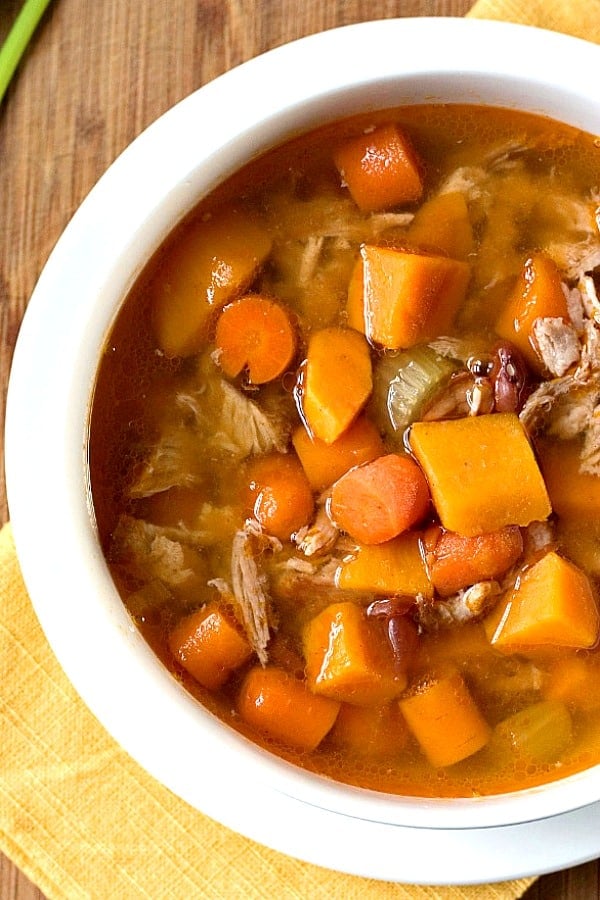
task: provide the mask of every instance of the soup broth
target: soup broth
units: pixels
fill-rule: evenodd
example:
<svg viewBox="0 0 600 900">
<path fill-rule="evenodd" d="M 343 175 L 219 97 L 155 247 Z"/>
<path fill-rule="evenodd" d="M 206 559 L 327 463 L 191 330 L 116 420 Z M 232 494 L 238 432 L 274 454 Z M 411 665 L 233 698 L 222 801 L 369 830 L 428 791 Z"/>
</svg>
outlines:
<svg viewBox="0 0 600 900">
<path fill-rule="evenodd" d="M 257 158 L 204 199 L 151 260 L 122 306 L 102 355 L 91 412 L 89 458 L 94 509 L 103 550 L 125 606 L 156 654 L 193 695 L 229 725 L 285 759 L 339 781 L 405 795 L 465 797 L 523 789 L 600 763 L 600 664 L 597 592 L 600 569 L 600 307 L 597 294 L 600 268 L 600 149 L 594 137 L 534 115 L 474 106 L 429 105 L 391 110 L 328 125 Z"/>
</svg>

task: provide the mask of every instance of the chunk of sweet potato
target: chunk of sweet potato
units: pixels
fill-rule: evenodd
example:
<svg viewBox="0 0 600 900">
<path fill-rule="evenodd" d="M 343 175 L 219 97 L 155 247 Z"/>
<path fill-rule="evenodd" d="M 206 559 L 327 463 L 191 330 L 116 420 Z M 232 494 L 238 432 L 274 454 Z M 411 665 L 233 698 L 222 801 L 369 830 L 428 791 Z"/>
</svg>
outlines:
<svg viewBox="0 0 600 900">
<path fill-rule="evenodd" d="M 420 637 L 415 663 L 415 669 L 422 672 L 431 671 L 443 671 L 450 667 L 459 668 L 468 660 L 472 662 L 483 659 L 490 659 L 496 654 L 489 642 L 484 628 L 481 622 L 472 622 L 459 627 L 440 629 L 424 633 Z"/>
<path fill-rule="evenodd" d="M 407 232 L 408 242 L 424 249 L 446 253 L 454 259 L 465 260 L 474 248 L 474 237 L 467 204 L 463 192 L 448 192 L 435 195 L 420 206 Z"/>
<path fill-rule="evenodd" d="M 362 257 L 358 255 L 351 273 L 347 291 L 347 301 L 346 306 L 347 324 L 352 328 L 364 334 L 366 329 L 365 328 L 363 293 L 363 262 Z"/>
<path fill-rule="evenodd" d="M 242 213 L 224 212 L 193 224 L 182 233 L 177 242 L 167 248 L 151 287 L 153 302 L 153 325 L 159 346 L 167 356 L 186 356 L 197 352 L 206 338 L 211 315 L 248 287 L 260 266 L 270 252 L 272 240 L 262 225 Z"/>
<path fill-rule="evenodd" d="M 600 658 L 595 654 L 575 655 L 557 659 L 551 665 L 543 683 L 542 691 L 544 698 L 563 702 L 569 706 L 585 710 L 594 710 L 600 709 L 600 692 L 589 688 L 593 684 L 597 684 L 600 673 Z"/>
<path fill-rule="evenodd" d="M 355 603 L 344 601 L 330 605 L 309 622 L 304 630 L 303 641 L 308 686 L 317 694 L 356 705 L 384 704 L 401 693 L 407 684 L 406 673 L 396 669 L 391 648 L 379 624 L 370 620 L 363 609 Z"/>
<path fill-rule="evenodd" d="M 569 441 L 541 442 L 538 449 L 541 468 L 552 504 L 553 509 L 557 515 L 570 519 L 597 519 L 600 515 L 600 476 L 581 471 L 580 442 L 575 440 Z"/>
<path fill-rule="evenodd" d="M 363 336 L 350 329 L 338 327 L 331 327 L 315 332 L 310 338 L 305 366 L 302 374 L 299 394 L 303 415 L 311 433 L 328 445 L 338 439 L 354 420 L 365 404 L 372 390 L 372 369 L 369 347 Z"/>
<path fill-rule="evenodd" d="M 321 491 L 330 486 L 352 467 L 371 461 L 384 453 L 384 445 L 376 426 L 364 416 L 359 416 L 336 440 L 328 444 L 316 437 L 311 437 L 304 426 L 299 426 L 292 435 L 292 442 L 311 486 L 314 490 Z"/>
<path fill-rule="evenodd" d="M 338 570 L 336 581 L 339 588 L 345 590 L 353 590 L 384 595 L 404 595 L 411 597 L 421 594 L 426 597 L 433 597 L 433 588 L 427 573 L 420 545 L 420 535 L 416 532 L 407 532 L 392 540 L 378 545 L 363 545 L 358 548 L 355 556 L 343 562 Z"/>
<path fill-rule="evenodd" d="M 537 253 L 527 260 L 496 324 L 496 331 L 499 336 L 509 341 L 518 348 L 534 370 L 541 373 L 544 367 L 533 343 L 533 324 L 537 318 L 556 317 L 570 321 L 566 298 L 561 286 L 561 278 L 559 270 L 551 258 L 542 253 Z"/>
<path fill-rule="evenodd" d="M 359 249 L 362 262 L 362 298 L 364 329 L 368 340 L 389 349 L 407 348 L 447 331 L 464 299 L 471 271 L 467 263 L 444 256 L 365 244 Z M 352 297 L 350 308 L 350 322 L 355 328 L 360 319 L 356 307 L 356 280 L 359 276 L 355 273 L 351 281 Z"/>
<path fill-rule="evenodd" d="M 552 510 L 542 475 L 524 429 L 517 415 L 512 413 L 497 413 L 452 420 L 414 423 L 410 432 L 410 447 L 427 476 L 434 504 L 443 526 L 449 530 L 470 536 L 498 530 L 508 525 L 526 526 L 534 521 L 546 519 Z"/>
<path fill-rule="evenodd" d="M 343 703 L 330 736 L 332 743 L 345 748 L 358 755 L 368 757 L 377 757 L 400 752 L 407 744 L 409 731 L 396 703 L 377 706 L 360 707 Z"/>
<path fill-rule="evenodd" d="M 491 643 L 499 649 L 552 646 L 578 648 L 591 648 L 597 643 L 600 626 L 600 617 L 596 600 L 590 580 L 584 572 L 554 551 L 550 551 L 537 562 L 523 572 L 506 600 L 484 623 Z"/>
</svg>

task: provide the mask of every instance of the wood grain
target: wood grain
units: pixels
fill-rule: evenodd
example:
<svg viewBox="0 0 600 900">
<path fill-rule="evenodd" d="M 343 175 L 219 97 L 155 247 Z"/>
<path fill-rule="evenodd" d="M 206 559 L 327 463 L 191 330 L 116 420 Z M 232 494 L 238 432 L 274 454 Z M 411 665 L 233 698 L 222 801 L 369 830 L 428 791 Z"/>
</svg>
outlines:
<svg viewBox="0 0 600 900">
<path fill-rule="evenodd" d="M 282 43 L 327 28 L 375 18 L 399 16 L 464 15 L 472 0 L 302 0 L 126 0 L 54 0 L 44 17 L 0 109 L 0 418 L 3 422 L 8 373 L 18 329 L 32 289 L 53 246 L 71 216 L 103 171 L 143 128 L 185 95 L 233 66 Z M 599 865 L 595 862 L 542 878 L 527 893 L 528 900 L 592 900 L 599 897 Z M 44 900 L 42 893 L 5 857 L 0 856 L 0 900 Z M 4 38 L 19 8 L 20 0 L 0 0 L 0 41 Z M 8 518 L 4 480 L 0 478 L 0 523 Z"/>
</svg>

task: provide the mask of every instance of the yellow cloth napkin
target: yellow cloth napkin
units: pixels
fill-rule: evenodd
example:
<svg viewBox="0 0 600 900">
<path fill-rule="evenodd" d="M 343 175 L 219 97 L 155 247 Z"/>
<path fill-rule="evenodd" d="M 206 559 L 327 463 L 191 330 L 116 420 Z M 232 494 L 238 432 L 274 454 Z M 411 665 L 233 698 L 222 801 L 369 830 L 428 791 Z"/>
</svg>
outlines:
<svg viewBox="0 0 600 900">
<path fill-rule="evenodd" d="M 281 855 L 238 835 L 191 808 L 144 771 L 112 739 L 85 706 L 64 675 L 41 630 L 22 581 L 9 524 L 0 533 L 0 848 L 53 900 L 164 900 L 193 900 L 197 898 L 269 898 L 369 900 L 507 900 L 520 897 L 532 879 L 527 879 L 486 886 L 434 888 L 394 884 L 337 873 Z"/>
<path fill-rule="evenodd" d="M 10 526 L 3 527 L 0 536 L 0 848 L 53 900 L 107 900 L 219 898 L 336 898 L 370 900 L 509 900 L 520 897 L 533 879 L 523 879 L 494 885 L 436 888 L 386 883 L 333 872 L 278 854 L 236 834 L 188 806 L 145 772 L 114 742 L 81 701 L 63 673 L 43 635 L 28 598 L 17 561 Z M 600 41 L 600 0 L 479 0 L 468 15 L 540 26 Z"/>
<path fill-rule="evenodd" d="M 469 17 L 500 20 L 541 27 L 551 30 L 562 32 L 591 41 L 600 42 L 600 0 L 478 0 L 467 15 Z"/>
</svg>

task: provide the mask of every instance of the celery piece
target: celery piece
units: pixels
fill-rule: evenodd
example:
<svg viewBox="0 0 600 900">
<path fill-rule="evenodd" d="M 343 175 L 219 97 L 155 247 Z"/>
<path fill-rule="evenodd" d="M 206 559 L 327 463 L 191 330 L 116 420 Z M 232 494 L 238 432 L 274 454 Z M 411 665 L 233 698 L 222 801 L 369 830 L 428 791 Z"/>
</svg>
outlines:
<svg viewBox="0 0 600 900">
<path fill-rule="evenodd" d="M 0 103 L 1 103 L 12 77 L 33 34 L 50 0 L 26 0 L 11 29 L 4 43 L 0 49 Z"/>
<path fill-rule="evenodd" d="M 572 740 L 572 723 L 570 714 L 566 706 L 559 701 L 545 700 L 531 705 L 501 721 L 495 728 L 490 744 L 495 750 L 508 749 L 525 760 L 537 763 L 551 763 L 556 761 Z"/>
<path fill-rule="evenodd" d="M 426 403 L 449 379 L 456 367 L 454 362 L 439 355 L 427 345 L 418 345 L 412 348 L 394 353 L 385 354 L 377 362 L 374 372 L 374 383 L 371 410 L 379 426 L 391 437 L 397 436 L 401 439 L 404 431 L 413 421 L 417 420 L 421 411 Z"/>
</svg>

